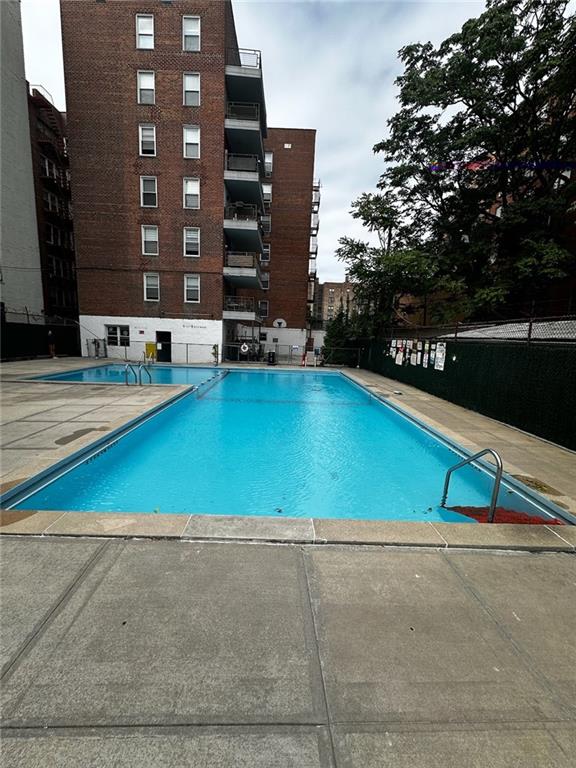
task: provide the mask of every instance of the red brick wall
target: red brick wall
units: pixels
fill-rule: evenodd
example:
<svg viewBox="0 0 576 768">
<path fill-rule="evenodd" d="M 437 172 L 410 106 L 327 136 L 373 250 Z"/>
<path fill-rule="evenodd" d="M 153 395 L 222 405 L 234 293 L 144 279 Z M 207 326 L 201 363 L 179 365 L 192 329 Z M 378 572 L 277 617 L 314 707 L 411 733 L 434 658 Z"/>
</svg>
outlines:
<svg viewBox="0 0 576 768">
<path fill-rule="evenodd" d="M 61 0 L 61 10 L 78 272 L 80 313 L 137 316 L 198 316 L 221 319 L 223 231 L 223 169 L 225 88 L 224 69 L 226 26 L 231 37 L 229 3 L 210 0 L 173 0 L 171 4 L 128 0 Z M 201 16 L 201 52 L 182 52 L 182 15 Z M 155 50 L 136 49 L 135 13 L 154 13 Z M 138 105 L 136 73 L 139 69 L 156 71 L 156 105 Z M 189 71 L 201 73 L 201 106 L 182 107 L 182 74 Z M 182 127 L 186 124 L 201 125 L 201 158 L 196 160 L 182 158 Z M 184 176 L 201 177 L 201 210 L 185 211 L 182 206 L 182 180 Z M 138 124 L 153 123 L 157 126 L 157 157 L 139 157 Z M 158 209 L 140 208 L 139 175 L 155 175 L 158 179 Z M 182 232 L 185 225 L 201 227 L 201 258 L 183 258 Z M 141 224 L 159 225 L 160 255 L 155 257 L 141 255 Z M 161 296 L 160 303 L 143 302 L 142 272 L 160 272 Z M 201 305 L 184 304 L 183 274 L 201 274 Z"/>
<path fill-rule="evenodd" d="M 45 311 L 47 315 L 78 319 L 77 288 L 75 274 L 75 252 L 68 238 L 73 232 L 73 224 L 69 215 L 70 187 L 66 178 L 69 162 L 64 149 L 64 141 L 66 134 L 66 125 L 63 115 L 35 88 L 28 97 L 29 117 L 39 243 Z M 55 164 L 58 176 L 57 181 L 45 178 L 41 173 L 41 157 L 47 158 Z M 45 209 L 43 195 L 45 190 L 57 195 L 61 208 L 60 212 L 51 212 Z M 47 224 L 59 229 L 66 244 L 49 243 L 47 237 Z M 54 269 L 50 263 L 55 258 Z"/>
<path fill-rule="evenodd" d="M 257 299 L 269 299 L 269 316 L 264 325 L 271 326 L 274 319 L 283 318 L 291 328 L 305 328 L 307 315 L 308 272 L 315 146 L 315 130 L 303 129 L 269 128 L 264 150 L 273 152 L 273 177 L 265 181 L 272 181 L 272 230 L 270 238 L 264 240 L 271 243 L 270 278 L 270 290 L 256 292 Z M 283 144 L 292 144 L 291 149 L 285 149 Z"/>
</svg>

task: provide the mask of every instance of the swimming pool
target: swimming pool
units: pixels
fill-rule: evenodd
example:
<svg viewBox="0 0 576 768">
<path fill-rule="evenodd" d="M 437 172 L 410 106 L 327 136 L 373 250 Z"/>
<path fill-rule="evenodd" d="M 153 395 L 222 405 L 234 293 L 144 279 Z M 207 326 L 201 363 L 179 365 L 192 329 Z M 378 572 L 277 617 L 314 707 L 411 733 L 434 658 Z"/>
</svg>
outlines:
<svg viewBox="0 0 576 768">
<path fill-rule="evenodd" d="M 150 380 L 144 371 L 142 375 L 142 384 L 148 384 L 197 385 L 216 375 L 220 370 L 213 367 L 190 367 L 166 366 L 155 364 L 146 367 L 150 374 Z M 126 364 L 107 364 L 63 373 L 38 376 L 36 380 L 67 382 L 78 382 L 102 384 L 126 384 Z M 135 374 L 129 371 L 129 382 L 132 386 L 135 382 Z M 133 370 L 138 372 L 138 364 L 132 364 Z"/>
<path fill-rule="evenodd" d="M 454 448 L 338 372 L 232 371 L 179 399 L 69 467 L 48 482 L 40 480 L 26 492 L 11 494 L 9 506 L 17 509 L 232 515 L 474 522 L 467 515 L 438 507 L 446 471 L 462 457 Z M 492 486 L 490 473 L 469 465 L 453 475 L 448 506 L 479 508 L 488 505 Z M 518 489 L 503 483 L 498 506 L 546 516 L 544 512 Z"/>
</svg>

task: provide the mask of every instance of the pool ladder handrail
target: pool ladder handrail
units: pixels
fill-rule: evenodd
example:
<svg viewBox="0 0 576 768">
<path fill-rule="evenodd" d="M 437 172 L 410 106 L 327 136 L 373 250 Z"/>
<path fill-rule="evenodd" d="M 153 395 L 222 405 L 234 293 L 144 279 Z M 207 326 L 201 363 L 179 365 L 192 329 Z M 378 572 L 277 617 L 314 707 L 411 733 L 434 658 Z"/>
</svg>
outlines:
<svg viewBox="0 0 576 768">
<path fill-rule="evenodd" d="M 142 371 L 146 372 L 149 378 L 149 383 L 152 384 L 152 379 L 150 371 L 144 363 L 140 362 L 138 366 L 138 383 L 141 387 L 142 385 Z"/>
<path fill-rule="evenodd" d="M 124 369 L 125 377 L 125 384 L 129 386 L 129 372 L 130 370 L 133 374 L 135 379 L 135 384 L 139 383 L 138 382 L 138 377 L 136 372 L 134 368 L 131 364 L 127 363 L 126 364 Z"/>
<path fill-rule="evenodd" d="M 486 454 L 492 455 L 496 464 L 496 471 L 493 488 L 488 515 L 488 523 L 493 523 L 494 519 L 501 481 L 503 469 L 503 463 L 501 457 L 494 449 L 486 448 L 463 460 L 449 469 L 446 474 L 445 479 L 443 494 L 440 506 L 444 508 L 447 500 L 450 480 L 452 473 L 462 467 L 475 461 Z"/>
</svg>

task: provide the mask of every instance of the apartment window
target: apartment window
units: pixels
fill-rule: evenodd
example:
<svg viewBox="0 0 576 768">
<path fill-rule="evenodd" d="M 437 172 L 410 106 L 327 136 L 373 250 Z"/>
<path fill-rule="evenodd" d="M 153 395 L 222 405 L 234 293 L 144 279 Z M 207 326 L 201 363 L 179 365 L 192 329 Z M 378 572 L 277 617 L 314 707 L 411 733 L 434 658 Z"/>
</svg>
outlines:
<svg viewBox="0 0 576 768">
<path fill-rule="evenodd" d="M 159 251 L 159 245 L 158 226 L 154 225 L 144 225 L 141 227 L 142 247 L 142 255 L 158 255 Z"/>
<path fill-rule="evenodd" d="M 144 300 L 156 302 L 159 301 L 160 295 L 160 281 L 159 274 L 155 273 L 144 273 Z"/>
<path fill-rule="evenodd" d="M 140 176 L 141 207 L 157 207 L 158 202 L 157 187 L 157 178 L 154 176 Z"/>
<path fill-rule="evenodd" d="M 261 275 L 262 289 L 265 290 L 269 290 L 270 284 L 270 273 L 268 272 L 262 272 Z"/>
<path fill-rule="evenodd" d="M 58 212 L 59 208 L 59 204 L 58 197 L 54 193 L 44 190 L 43 195 L 44 209 L 53 212 Z"/>
<path fill-rule="evenodd" d="M 154 17 L 151 15 L 136 15 L 136 40 L 137 48 L 142 49 L 154 49 Z"/>
<path fill-rule="evenodd" d="M 184 256 L 189 257 L 200 257 L 200 229 L 196 227 L 184 227 Z"/>
<path fill-rule="evenodd" d="M 183 102 L 185 106 L 198 106 L 200 103 L 200 74 L 194 73 L 184 73 L 183 78 Z"/>
<path fill-rule="evenodd" d="M 106 325 L 106 334 L 108 346 L 121 346 L 126 347 L 130 345 L 130 335 L 129 326 L 114 326 Z"/>
<path fill-rule="evenodd" d="M 263 251 L 261 255 L 260 261 L 264 263 L 265 261 L 266 263 L 270 261 L 270 257 L 271 251 L 270 244 L 263 244 Z"/>
<path fill-rule="evenodd" d="M 200 303 L 200 275 L 184 275 L 184 299 L 185 303 Z"/>
<path fill-rule="evenodd" d="M 200 157 L 200 128 L 197 126 L 184 126 L 183 131 L 183 139 L 184 157 L 194 159 Z"/>
<path fill-rule="evenodd" d="M 262 183 L 263 198 L 264 204 L 268 206 L 272 203 L 272 184 L 268 183 Z"/>
<path fill-rule="evenodd" d="M 261 318 L 267 318 L 269 313 L 269 300 L 262 300 L 258 302 L 258 313 Z"/>
<path fill-rule="evenodd" d="M 265 152 L 265 176 L 268 177 L 272 176 L 273 170 L 273 152 Z"/>
<path fill-rule="evenodd" d="M 183 16 L 183 51 L 200 51 L 200 17 L 192 16 Z"/>
<path fill-rule="evenodd" d="M 143 104 L 155 104 L 155 73 L 152 71 L 138 71 L 137 75 L 138 91 L 138 103 Z"/>
<path fill-rule="evenodd" d="M 184 178 L 183 183 L 183 207 L 191 209 L 200 209 L 200 182 L 198 178 Z"/>
<path fill-rule="evenodd" d="M 46 243 L 50 244 L 54 244 L 55 240 L 54 233 L 55 229 L 51 224 L 47 224 L 46 227 Z"/>
<path fill-rule="evenodd" d="M 154 125 L 139 125 L 139 152 L 141 156 L 156 156 L 156 129 Z"/>
<path fill-rule="evenodd" d="M 58 172 L 55 163 L 51 160 L 41 155 L 41 176 L 56 179 L 58 178 Z"/>
</svg>

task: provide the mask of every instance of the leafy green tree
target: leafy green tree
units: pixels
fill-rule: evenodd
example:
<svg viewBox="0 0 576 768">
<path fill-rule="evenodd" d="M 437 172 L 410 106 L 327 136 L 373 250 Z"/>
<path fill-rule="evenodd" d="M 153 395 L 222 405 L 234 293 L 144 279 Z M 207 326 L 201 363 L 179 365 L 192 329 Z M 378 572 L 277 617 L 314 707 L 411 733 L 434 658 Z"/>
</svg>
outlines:
<svg viewBox="0 0 576 768">
<path fill-rule="evenodd" d="M 363 313 L 371 313 L 373 328 L 393 318 L 397 291 L 438 291 L 459 297 L 453 312 L 462 315 L 484 314 L 533 291 L 550 281 L 576 272 L 576 260 L 566 236 L 566 225 L 576 194 L 576 16 L 567 14 L 567 0 L 488 0 L 486 11 L 436 48 L 430 43 L 407 45 L 399 54 L 406 70 L 398 79 L 400 110 L 388 121 L 389 135 L 374 148 L 389 165 L 378 183 L 379 195 L 363 195 L 353 204 L 352 215 L 361 219 L 368 229 L 379 232 L 380 248 L 371 248 L 360 242 L 342 238 L 338 256 L 346 262 Z"/>
</svg>

